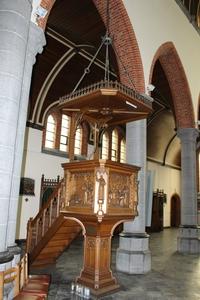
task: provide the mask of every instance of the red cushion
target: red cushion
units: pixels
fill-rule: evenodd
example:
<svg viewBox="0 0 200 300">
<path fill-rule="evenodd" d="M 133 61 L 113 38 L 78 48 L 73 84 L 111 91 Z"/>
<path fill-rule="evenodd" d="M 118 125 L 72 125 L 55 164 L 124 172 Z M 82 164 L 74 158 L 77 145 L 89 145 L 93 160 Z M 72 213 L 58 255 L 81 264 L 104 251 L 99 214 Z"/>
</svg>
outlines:
<svg viewBox="0 0 200 300">
<path fill-rule="evenodd" d="M 32 281 L 30 282 L 35 281 L 41 281 L 39 282 L 49 284 L 50 282 L 50 275 L 29 275 L 28 280 L 29 278 L 29 282 Z"/>
<path fill-rule="evenodd" d="M 48 285 L 44 285 L 43 283 L 43 285 L 38 283 L 29 283 L 25 285 L 21 291 L 22 292 L 34 294 L 42 296 L 47 296 L 48 292 Z"/>
<path fill-rule="evenodd" d="M 21 290 L 20 293 L 22 295 L 28 295 L 32 296 L 30 295 L 35 295 L 39 297 L 42 299 L 46 299 L 47 297 L 47 293 L 41 290 Z"/>
<path fill-rule="evenodd" d="M 45 299 L 45 297 L 37 295 L 33 295 L 24 293 L 19 293 L 15 298 L 14 296 L 14 300 L 41 300 Z"/>
</svg>

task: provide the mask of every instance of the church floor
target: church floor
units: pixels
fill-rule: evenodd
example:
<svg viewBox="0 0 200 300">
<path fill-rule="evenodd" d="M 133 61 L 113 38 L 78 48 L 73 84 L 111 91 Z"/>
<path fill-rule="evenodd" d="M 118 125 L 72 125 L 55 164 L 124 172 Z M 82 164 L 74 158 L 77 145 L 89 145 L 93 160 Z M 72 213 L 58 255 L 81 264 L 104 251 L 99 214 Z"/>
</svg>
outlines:
<svg viewBox="0 0 200 300">
<path fill-rule="evenodd" d="M 152 233 L 150 239 L 150 247 L 152 255 L 152 270 L 148 274 L 142 275 L 127 275 L 120 272 L 116 272 L 115 267 L 115 256 L 118 245 L 118 238 L 114 236 L 112 247 L 112 270 L 118 281 L 121 286 L 121 290 L 116 293 L 102 297 L 101 299 L 109 300 L 113 299 L 118 300 L 152 300 L 156 299 L 167 300 L 195 300 L 200 299 L 200 256 L 196 255 L 181 255 L 176 252 L 176 245 L 177 229 L 166 229 L 162 232 L 158 233 Z M 56 265 L 44 270 L 44 273 L 50 273 L 52 277 L 52 281 L 49 292 L 48 300 L 66 300 L 71 299 L 78 300 L 83 298 L 75 296 L 71 297 L 70 290 L 71 283 L 79 273 L 82 265 L 82 239 L 77 239 L 59 258 Z"/>
</svg>

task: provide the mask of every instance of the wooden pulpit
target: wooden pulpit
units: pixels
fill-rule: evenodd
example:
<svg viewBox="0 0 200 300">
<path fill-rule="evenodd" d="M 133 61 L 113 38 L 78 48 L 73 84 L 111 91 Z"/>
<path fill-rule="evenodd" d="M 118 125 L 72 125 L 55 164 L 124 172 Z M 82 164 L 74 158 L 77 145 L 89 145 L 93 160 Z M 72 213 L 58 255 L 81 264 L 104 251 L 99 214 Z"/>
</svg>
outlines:
<svg viewBox="0 0 200 300">
<path fill-rule="evenodd" d="M 83 268 L 77 280 L 77 282 L 89 287 L 93 295 L 99 296 L 119 288 L 116 280 L 113 276 L 110 267 L 111 238 L 115 227 L 122 222 L 129 220 L 133 220 L 137 213 L 137 208 L 138 196 L 137 198 L 138 184 L 137 176 L 140 168 L 132 165 L 124 164 L 106 160 L 99 160 L 99 144 L 100 132 L 110 126 L 114 126 L 137 120 L 146 118 L 152 110 L 152 98 L 145 94 L 141 94 L 131 89 L 116 81 L 103 80 L 99 82 L 74 92 L 61 98 L 59 106 L 63 113 L 69 114 L 72 118 L 71 135 L 69 143 L 69 157 L 71 162 L 63 164 L 66 189 L 65 200 L 65 204 L 63 210 L 66 218 L 72 218 L 78 221 L 82 226 L 85 238 L 84 243 L 84 255 Z M 73 161 L 74 157 L 74 138 L 76 129 L 78 125 L 83 119 L 88 121 L 95 129 L 95 136 L 93 160 L 79 161 Z"/>
<path fill-rule="evenodd" d="M 132 165 L 118 163 L 106 160 L 90 160 L 88 161 L 76 161 L 63 164 L 66 189 L 65 201 L 65 205 L 62 211 L 66 218 L 73 218 L 78 220 L 82 225 L 84 237 L 84 255 L 83 268 L 77 280 L 77 282 L 85 286 L 89 287 L 92 293 L 97 296 L 102 295 L 120 288 L 110 268 L 111 242 L 112 234 L 116 226 L 120 223 L 128 220 L 132 220 L 137 214 L 137 207 L 138 199 L 137 195 L 138 185 L 137 175 L 140 168 Z"/>
</svg>

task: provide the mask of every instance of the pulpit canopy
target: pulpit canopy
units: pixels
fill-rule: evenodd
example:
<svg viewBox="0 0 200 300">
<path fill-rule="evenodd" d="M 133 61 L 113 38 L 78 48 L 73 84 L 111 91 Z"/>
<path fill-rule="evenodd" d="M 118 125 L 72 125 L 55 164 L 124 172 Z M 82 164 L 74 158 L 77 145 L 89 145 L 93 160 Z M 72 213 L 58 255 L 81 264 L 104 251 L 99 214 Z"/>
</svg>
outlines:
<svg viewBox="0 0 200 300">
<path fill-rule="evenodd" d="M 152 111 L 152 103 L 153 99 L 148 95 L 139 93 L 116 81 L 102 81 L 78 90 L 68 95 L 61 97 L 59 105 L 60 109 L 68 114 L 72 114 L 74 112 L 81 113 L 83 118 L 89 122 L 93 123 L 97 121 L 101 121 L 108 126 L 123 124 L 136 120 L 147 118 L 148 114 Z"/>
</svg>

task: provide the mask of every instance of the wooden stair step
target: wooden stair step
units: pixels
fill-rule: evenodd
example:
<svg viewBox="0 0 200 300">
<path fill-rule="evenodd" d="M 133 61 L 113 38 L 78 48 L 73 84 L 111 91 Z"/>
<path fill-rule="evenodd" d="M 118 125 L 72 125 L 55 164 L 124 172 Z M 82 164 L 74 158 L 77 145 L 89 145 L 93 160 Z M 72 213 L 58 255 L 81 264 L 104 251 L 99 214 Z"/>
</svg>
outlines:
<svg viewBox="0 0 200 300">
<path fill-rule="evenodd" d="M 73 238 L 76 236 L 76 233 L 68 233 L 67 235 L 64 233 L 57 233 L 53 236 L 52 240 L 65 240 Z"/>
<path fill-rule="evenodd" d="M 45 266 L 48 265 L 53 264 L 55 263 L 55 259 L 51 258 L 42 258 L 42 260 L 41 260 L 37 258 L 38 259 L 34 261 L 31 265 L 31 267 Z"/>
<path fill-rule="evenodd" d="M 69 246 L 71 242 L 75 239 L 82 230 L 81 226 L 76 222 L 72 220 L 66 219 L 62 212 L 58 217 L 56 217 L 54 221 L 40 240 L 33 250 L 29 255 L 30 263 L 33 268 L 42 267 L 50 264 L 54 264 L 58 256 L 63 252 L 65 248 Z M 41 215 L 41 212 L 38 214 Z"/>
<path fill-rule="evenodd" d="M 65 226 L 61 226 L 63 227 L 59 228 L 58 232 L 61 233 L 76 233 L 80 231 L 80 228 Z"/>
<path fill-rule="evenodd" d="M 49 241 L 47 245 L 49 247 L 60 246 L 63 247 L 61 246 L 65 247 L 65 245 L 71 241 L 71 239 L 61 240 L 53 240 L 53 239 Z"/>
<path fill-rule="evenodd" d="M 52 247 L 47 246 L 47 247 L 44 248 L 41 252 L 42 255 L 48 253 L 46 254 L 50 253 L 54 253 L 57 252 L 62 251 L 64 247 L 60 247 L 62 246 L 58 247 L 59 246 Z"/>
<path fill-rule="evenodd" d="M 53 252 L 44 253 L 40 253 L 37 259 L 40 260 L 47 259 L 51 259 L 55 261 L 57 257 L 61 254 L 63 249 L 62 250 Z"/>
<path fill-rule="evenodd" d="M 66 219 L 64 224 L 67 224 L 67 226 L 73 226 L 71 227 L 77 226 L 78 227 L 79 226 L 81 229 L 80 225 L 78 225 L 79 224 L 75 221 L 67 219 L 67 221 Z"/>
</svg>

